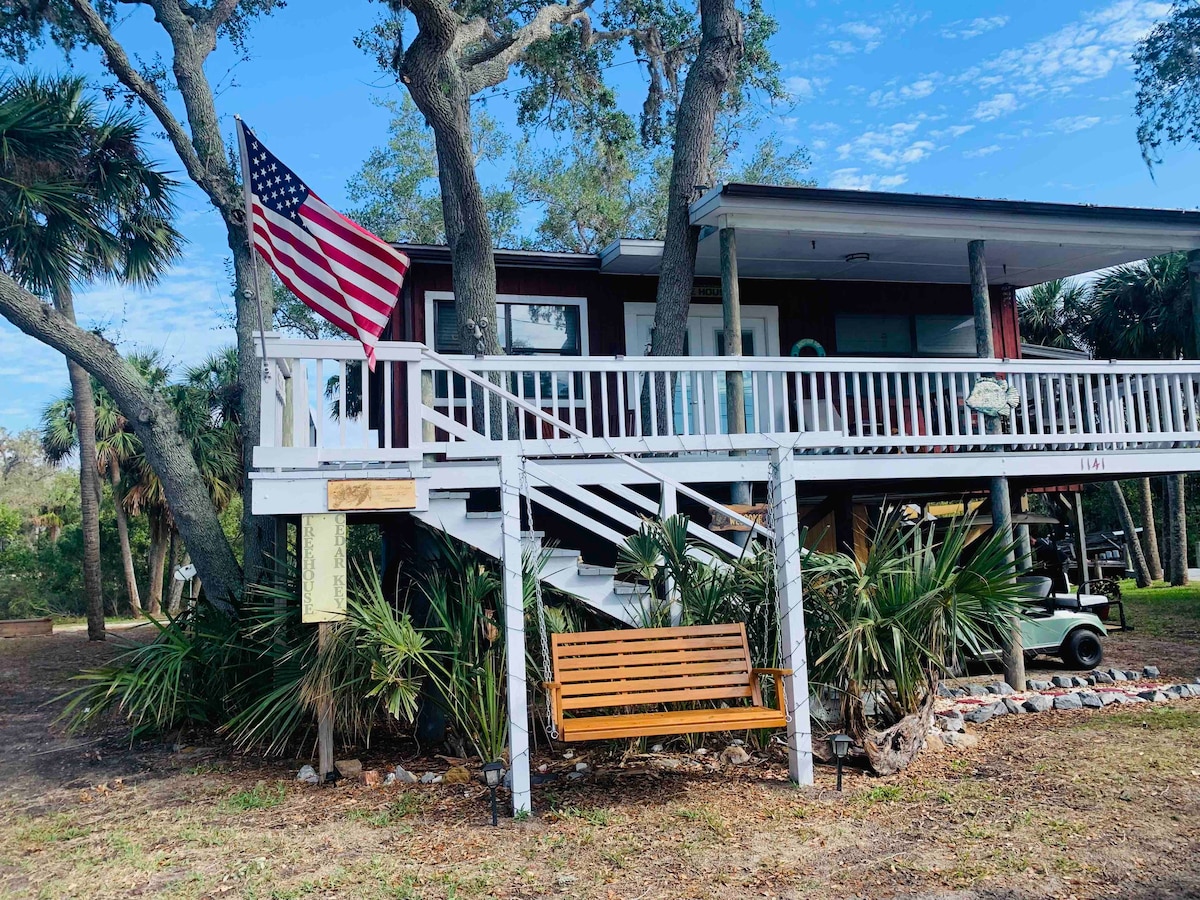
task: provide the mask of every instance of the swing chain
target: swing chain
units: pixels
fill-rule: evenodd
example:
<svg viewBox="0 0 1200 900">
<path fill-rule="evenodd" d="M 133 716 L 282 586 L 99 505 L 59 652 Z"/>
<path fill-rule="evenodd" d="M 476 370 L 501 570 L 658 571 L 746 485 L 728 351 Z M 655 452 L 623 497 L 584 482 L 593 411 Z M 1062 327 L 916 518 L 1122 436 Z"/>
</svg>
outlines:
<svg viewBox="0 0 1200 900">
<path fill-rule="evenodd" d="M 554 680 L 550 665 L 550 656 L 546 615 L 542 592 L 540 572 L 535 570 L 532 574 L 534 587 L 535 609 L 539 631 L 543 679 L 546 683 Z M 522 458 L 520 473 L 520 491 L 525 503 L 528 522 L 531 536 L 534 528 L 533 512 L 524 457 Z M 553 710 L 553 706 L 549 690 L 545 690 L 546 718 L 550 740 L 558 740 L 558 731 Z M 532 561 L 535 565 L 539 561 Z"/>
</svg>

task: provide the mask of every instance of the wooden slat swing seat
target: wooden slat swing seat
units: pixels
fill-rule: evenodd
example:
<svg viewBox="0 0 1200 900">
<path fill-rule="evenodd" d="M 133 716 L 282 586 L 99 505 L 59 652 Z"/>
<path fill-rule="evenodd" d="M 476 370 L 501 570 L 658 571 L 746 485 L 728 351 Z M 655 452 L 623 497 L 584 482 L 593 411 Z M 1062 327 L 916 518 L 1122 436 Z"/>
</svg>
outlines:
<svg viewBox="0 0 1200 900">
<path fill-rule="evenodd" d="M 753 668 L 744 623 L 721 625 L 554 634 L 551 638 L 553 681 L 544 683 L 551 697 L 553 715 L 561 740 L 572 741 L 786 727 L 787 718 L 783 676 L 792 674 L 791 669 Z M 750 705 L 633 713 L 629 708 L 713 700 L 750 701 Z M 764 706 L 759 681 L 760 676 L 774 677 L 777 708 Z M 598 714 L 594 711 L 624 708 L 625 712 Z"/>
</svg>

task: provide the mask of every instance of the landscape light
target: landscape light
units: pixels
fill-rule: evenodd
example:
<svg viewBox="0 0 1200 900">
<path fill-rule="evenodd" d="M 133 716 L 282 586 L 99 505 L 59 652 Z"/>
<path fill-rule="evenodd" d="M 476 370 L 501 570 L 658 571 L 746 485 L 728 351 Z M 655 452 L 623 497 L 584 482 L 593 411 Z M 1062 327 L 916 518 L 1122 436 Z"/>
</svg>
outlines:
<svg viewBox="0 0 1200 900">
<path fill-rule="evenodd" d="M 836 767 L 837 775 L 836 788 L 838 792 L 842 791 L 842 784 L 843 766 L 844 760 L 848 754 L 852 743 L 852 738 L 845 734 L 837 734 L 829 737 L 829 742 L 836 760 Z"/>
<path fill-rule="evenodd" d="M 493 827 L 498 826 L 497 796 L 496 792 L 502 781 L 504 769 L 503 763 L 497 760 L 483 765 L 482 774 L 484 782 L 489 789 Z"/>
</svg>

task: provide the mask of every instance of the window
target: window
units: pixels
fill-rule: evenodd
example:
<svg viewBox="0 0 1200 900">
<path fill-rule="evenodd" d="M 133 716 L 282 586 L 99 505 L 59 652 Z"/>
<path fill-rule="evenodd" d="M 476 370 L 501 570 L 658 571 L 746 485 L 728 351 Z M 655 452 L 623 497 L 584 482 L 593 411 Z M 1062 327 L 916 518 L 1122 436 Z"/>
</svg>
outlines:
<svg viewBox="0 0 1200 900">
<path fill-rule="evenodd" d="M 500 295 L 497 299 L 497 337 L 505 354 L 512 356 L 582 356 L 587 354 L 587 327 L 586 300 L 581 298 L 538 297 L 515 295 Z M 463 348 L 453 296 L 447 292 L 427 292 L 426 297 L 427 326 L 435 351 L 447 354 L 471 354 L 475 348 Z M 551 398 L 566 401 L 569 396 L 567 378 L 543 371 L 535 380 L 534 373 L 525 372 L 508 386 L 510 390 L 530 400 L 540 395 L 545 401 Z M 435 374 L 435 393 L 440 398 L 449 397 L 450 384 L 445 371 Z M 454 376 L 455 405 L 465 404 L 466 385 L 460 376 Z M 572 377 L 577 406 L 583 403 L 583 376 L 576 372 Z"/>
<path fill-rule="evenodd" d="M 530 303 L 499 300 L 497 337 L 506 355 L 553 355 L 576 356 L 582 355 L 582 334 L 581 305 L 577 303 Z M 452 298 L 437 298 L 433 300 L 434 322 L 434 347 L 438 353 L 459 354 L 471 351 L 462 349 L 456 309 Z"/>
<path fill-rule="evenodd" d="M 956 315 L 888 315 L 838 315 L 835 320 L 836 346 L 838 354 L 855 355 L 965 357 L 973 357 L 975 353 L 974 320 L 972 316 Z"/>
<path fill-rule="evenodd" d="M 908 356 L 912 354 L 912 336 L 911 317 L 907 315 L 838 315 L 835 320 L 835 334 L 838 354 L 851 354 L 899 356 Z"/>
</svg>

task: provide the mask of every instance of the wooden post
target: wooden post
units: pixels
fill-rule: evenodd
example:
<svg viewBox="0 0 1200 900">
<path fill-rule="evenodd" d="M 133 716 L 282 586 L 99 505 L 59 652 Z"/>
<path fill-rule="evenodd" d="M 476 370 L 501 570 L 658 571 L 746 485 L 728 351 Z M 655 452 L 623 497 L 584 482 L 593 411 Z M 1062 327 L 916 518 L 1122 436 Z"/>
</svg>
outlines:
<svg viewBox="0 0 1200 900">
<path fill-rule="evenodd" d="M 770 470 L 772 505 L 772 525 L 775 535 L 776 585 L 782 658 L 781 667 L 792 669 L 793 674 L 784 678 L 789 716 L 787 727 L 787 747 L 790 780 L 799 785 L 813 785 L 812 742 L 802 589 L 801 554 L 793 452 L 790 448 L 774 448 L 770 455 Z"/>
<path fill-rule="evenodd" d="M 334 735 L 334 706 L 332 694 L 332 686 L 327 682 L 323 687 L 318 708 L 318 748 L 319 766 L 318 773 L 321 781 L 328 781 L 334 769 L 333 739 Z M 320 621 L 317 625 L 318 633 L 318 652 L 323 651 L 329 639 L 331 623 Z"/>
<path fill-rule="evenodd" d="M 725 357 L 741 357 L 743 353 L 736 233 L 734 228 L 722 226 L 719 231 L 724 343 Z M 726 404 L 728 433 L 733 434 L 745 433 L 746 427 L 744 384 L 744 376 L 742 371 L 728 371 L 726 375 Z M 731 488 L 731 499 L 734 504 L 748 504 L 752 503 L 750 485 L 746 483 L 734 483 Z"/>
<path fill-rule="evenodd" d="M 1087 545 L 1086 532 L 1083 513 L 1082 496 L 1081 492 L 1076 492 L 1073 498 L 1072 511 L 1074 522 L 1074 530 L 1076 534 L 1076 553 L 1079 572 L 1079 581 L 1077 587 L 1082 587 L 1083 582 L 1089 580 L 1088 568 Z"/>
<path fill-rule="evenodd" d="M 981 358 L 995 358 L 994 339 L 986 265 L 984 240 L 973 240 L 968 243 L 968 252 L 976 338 L 976 357 Z"/>
<path fill-rule="evenodd" d="M 973 240 L 968 243 L 968 256 L 973 303 L 977 358 L 995 358 L 995 350 L 985 256 L 985 241 Z M 1014 543 L 1011 498 L 1007 476 L 994 476 L 990 481 L 993 530 L 1011 547 Z M 1023 690 L 1025 686 L 1024 656 L 1020 621 L 1014 620 L 1011 624 L 1003 654 L 1006 682 L 1016 690 Z M 987 417 L 987 428 L 990 434 L 998 430 L 998 422 L 992 417 Z M 1016 572 L 1016 554 L 1010 548 L 1007 559 Z"/>
<path fill-rule="evenodd" d="M 294 425 L 295 411 L 294 388 L 292 375 L 300 368 L 303 372 L 303 367 L 301 361 L 295 360 L 288 360 L 288 373 L 284 376 L 281 445 L 285 447 L 290 447 L 294 445 Z M 265 384 L 263 390 L 274 389 Z M 284 372 L 281 365 L 276 372 Z"/>
<path fill-rule="evenodd" d="M 1023 523 L 1015 527 L 1015 532 L 1017 547 L 1017 571 L 1024 573 L 1032 569 L 1033 560 L 1030 530 L 1028 524 Z M 1018 497 L 1018 509 L 1023 513 L 1027 513 L 1029 508 L 1028 496 L 1025 492 Z"/>
<path fill-rule="evenodd" d="M 521 458 L 514 456 L 500 458 L 502 549 L 502 593 L 504 602 L 506 643 L 505 648 L 509 726 L 509 770 L 512 782 L 512 806 L 514 815 L 530 813 L 531 808 L 530 771 L 524 617 L 523 569 L 521 539 L 520 502 Z"/>
</svg>

